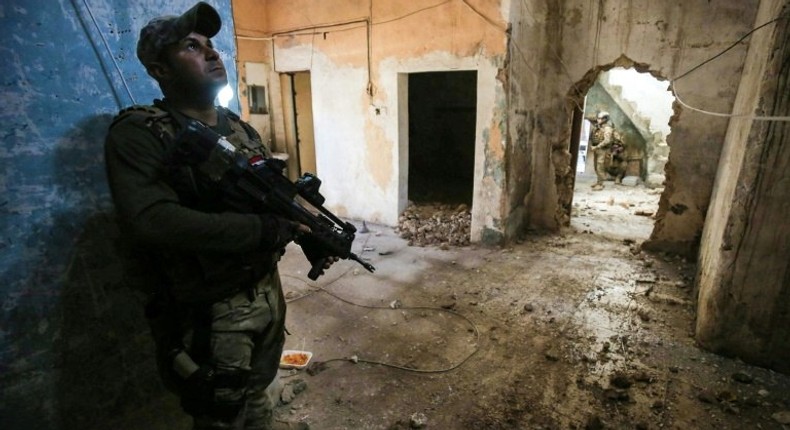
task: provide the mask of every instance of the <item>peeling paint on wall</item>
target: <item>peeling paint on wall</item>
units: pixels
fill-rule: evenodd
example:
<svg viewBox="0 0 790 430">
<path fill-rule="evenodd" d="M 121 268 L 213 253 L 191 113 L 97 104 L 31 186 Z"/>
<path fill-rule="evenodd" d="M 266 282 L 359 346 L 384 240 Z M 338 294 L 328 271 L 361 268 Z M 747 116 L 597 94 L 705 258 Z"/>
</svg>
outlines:
<svg viewBox="0 0 790 430">
<path fill-rule="evenodd" d="M 394 162 L 391 149 L 394 147 L 394 143 L 387 140 L 383 130 L 375 125 L 367 124 L 365 135 L 365 147 L 366 151 L 367 169 L 372 174 L 374 183 L 384 190 L 390 186 L 394 176 Z"/>
<path fill-rule="evenodd" d="M 508 219 L 509 230 L 516 226 L 556 230 L 567 220 L 569 191 L 558 189 L 572 184 L 573 169 L 549 164 L 547 160 L 563 160 L 565 156 L 553 156 L 553 152 L 568 152 L 573 108 L 599 72 L 614 67 L 633 67 L 638 71 L 648 71 L 657 76 L 677 76 L 721 51 L 753 26 L 757 0 L 747 2 L 731 0 L 715 5 L 704 3 L 645 3 L 644 7 L 616 6 L 608 3 L 574 0 L 559 6 L 536 0 L 514 3 L 510 77 L 509 110 L 515 123 L 510 126 L 511 139 L 517 139 L 519 111 L 536 112 L 536 120 L 525 149 L 518 148 L 508 159 L 509 176 L 517 177 L 528 159 L 532 177 L 531 188 L 509 185 L 517 194 L 509 197 L 511 204 L 518 205 L 522 198 L 527 211 L 515 211 L 527 219 Z M 709 201 L 719 154 L 728 120 L 680 110 L 676 112 L 668 142 L 671 147 L 670 162 L 676 174 L 666 173 L 667 184 L 660 204 L 655 229 L 649 241 L 662 251 L 695 253 L 705 217 L 704 209 Z M 735 47 L 717 61 L 683 79 L 678 87 L 684 94 L 685 100 L 715 111 L 728 111 L 734 100 L 732 89 L 737 88 L 746 47 L 745 43 Z M 682 201 L 690 208 L 679 216 L 671 212 L 667 203 L 670 198 L 674 201 Z M 580 10 L 584 20 L 568 19 L 568 10 Z M 682 199 L 674 193 L 684 193 Z"/>
<path fill-rule="evenodd" d="M 481 199 L 473 207 L 473 234 L 477 240 L 483 228 L 502 218 L 502 182 L 489 190 L 483 181 L 488 140 L 483 141 L 483 128 L 493 126 L 498 128 L 496 141 L 499 164 L 504 158 L 506 121 L 496 116 L 495 106 L 506 106 L 505 95 L 495 77 L 506 51 L 506 1 L 483 2 L 472 7 L 462 2 L 447 2 L 426 7 L 395 0 L 378 1 L 368 5 L 353 2 L 329 3 L 312 0 L 269 0 L 263 8 L 252 0 L 236 0 L 240 10 L 261 12 L 267 19 L 244 25 L 250 36 L 263 34 L 274 38 L 271 62 L 278 73 L 309 70 L 313 79 L 314 114 L 318 169 L 324 183 L 328 207 L 334 210 L 342 204 L 351 218 L 396 226 L 400 210 L 406 207 L 407 170 L 408 143 L 406 118 L 400 111 L 404 96 L 397 78 L 411 73 L 457 71 L 478 71 L 478 97 L 475 144 L 475 198 Z M 256 55 L 245 50 L 242 55 Z"/>
</svg>

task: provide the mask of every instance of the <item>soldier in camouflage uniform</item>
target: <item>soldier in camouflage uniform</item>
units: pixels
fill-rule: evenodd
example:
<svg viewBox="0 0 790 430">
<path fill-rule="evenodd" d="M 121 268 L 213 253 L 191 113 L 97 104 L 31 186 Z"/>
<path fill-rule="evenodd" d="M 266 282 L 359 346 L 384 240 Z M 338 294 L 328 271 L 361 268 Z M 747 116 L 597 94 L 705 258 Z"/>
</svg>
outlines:
<svg viewBox="0 0 790 430">
<path fill-rule="evenodd" d="M 593 190 L 600 190 L 604 188 L 603 182 L 607 179 L 607 169 L 611 156 L 611 147 L 614 142 L 614 128 L 610 120 L 610 116 L 608 112 L 603 111 L 598 113 L 592 129 L 590 133 L 590 146 L 593 151 L 594 157 L 594 163 L 597 180 L 592 186 Z"/>
<path fill-rule="evenodd" d="M 626 172 L 628 163 L 626 156 L 625 147 L 616 129 L 614 132 L 614 142 L 609 150 L 608 163 L 606 163 L 606 171 L 614 180 L 615 184 L 621 184 Z"/>
<path fill-rule="evenodd" d="M 268 213 L 238 213 L 219 190 L 198 174 L 196 167 L 173 158 L 174 138 L 187 119 L 198 120 L 226 138 L 237 150 L 249 155 L 272 156 L 255 130 L 230 111 L 214 104 L 217 94 L 227 83 L 226 70 L 210 39 L 220 30 L 221 21 L 216 9 L 201 1 L 182 15 L 154 18 L 141 30 L 137 48 L 138 58 L 158 83 L 165 97 L 150 106 L 134 106 L 121 112 L 110 127 L 105 146 L 108 180 L 123 233 L 148 257 L 158 280 L 145 311 L 156 344 L 159 369 L 166 386 L 180 395 L 182 408 L 193 417 L 194 429 L 277 429 L 272 419 L 273 400 L 266 396 L 266 388 L 275 379 L 284 342 L 285 305 L 277 265 L 285 246 L 300 233 L 310 233 L 307 227 Z M 309 259 L 319 258 L 315 251 L 302 247 Z M 337 260 L 331 256 L 324 268 Z"/>
</svg>

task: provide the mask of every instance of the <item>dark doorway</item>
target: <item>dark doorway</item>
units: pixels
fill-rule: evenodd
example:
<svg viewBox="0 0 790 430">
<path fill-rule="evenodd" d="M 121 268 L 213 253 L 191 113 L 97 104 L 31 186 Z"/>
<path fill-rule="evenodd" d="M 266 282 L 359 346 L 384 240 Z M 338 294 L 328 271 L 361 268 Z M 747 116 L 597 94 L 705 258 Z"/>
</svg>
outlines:
<svg viewBox="0 0 790 430">
<path fill-rule="evenodd" d="M 477 75 L 475 71 L 435 72 L 409 74 L 409 142 L 408 199 L 416 203 L 462 203 L 471 206 L 473 194 Z"/>
</svg>

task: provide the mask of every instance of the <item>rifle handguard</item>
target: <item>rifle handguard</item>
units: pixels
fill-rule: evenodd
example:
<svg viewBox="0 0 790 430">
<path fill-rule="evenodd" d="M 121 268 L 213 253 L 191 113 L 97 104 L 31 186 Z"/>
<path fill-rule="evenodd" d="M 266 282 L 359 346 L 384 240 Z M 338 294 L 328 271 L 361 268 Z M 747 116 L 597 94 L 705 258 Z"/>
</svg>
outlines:
<svg viewBox="0 0 790 430">
<path fill-rule="evenodd" d="M 232 191 L 236 195 L 233 201 L 228 203 L 242 212 L 253 213 L 273 213 L 296 223 L 303 224 L 310 228 L 319 248 L 318 258 L 314 258 L 308 276 L 312 280 L 316 280 L 323 272 L 327 257 L 336 257 L 356 261 L 372 273 L 376 269 L 349 250 L 355 237 L 356 228 L 350 223 L 343 221 L 323 206 L 324 198 L 319 191 L 321 180 L 314 175 L 306 172 L 295 184 L 283 175 L 284 163 L 280 160 L 258 156 L 248 159 L 223 137 L 198 121 L 190 120 L 175 139 L 177 157 L 183 157 L 182 161 L 197 167 L 196 171 L 206 176 L 221 190 Z M 312 206 L 318 213 L 307 209 L 296 199 L 297 195 Z M 239 196 L 244 197 L 244 202 L 237 201 Z"/>
</svg>

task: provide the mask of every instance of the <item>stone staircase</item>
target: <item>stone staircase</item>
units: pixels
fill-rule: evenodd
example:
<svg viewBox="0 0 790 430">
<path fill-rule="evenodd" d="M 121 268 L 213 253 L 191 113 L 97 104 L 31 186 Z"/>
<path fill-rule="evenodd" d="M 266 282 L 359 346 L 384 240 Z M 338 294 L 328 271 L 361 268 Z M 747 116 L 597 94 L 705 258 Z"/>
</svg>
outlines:
<svg viewBox="0 0 790 430">
<path fill-rule="evenodd" d="M 660 186 L 664 180 L 664 167 L 668 159 L 669 151 L 666 139 L 671 130 L 668 124 L 672 113 L 672 105 L 674 98 L 666 88 L 669 85 L 647 74 L 639 73 L 632 69 L 615 68 L 601 75 L 599 82 L 604 89 L 618 105 L 623 112 L 627 115 L 646 142 L 647 170 L 648 175 L 646 182 L 648 186 Z"/>
</svg>

